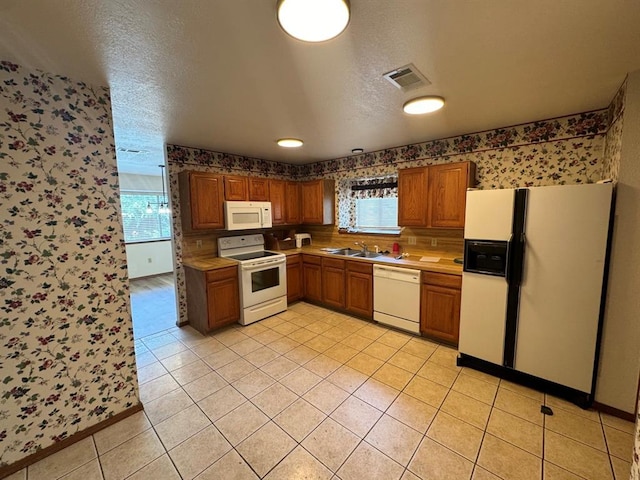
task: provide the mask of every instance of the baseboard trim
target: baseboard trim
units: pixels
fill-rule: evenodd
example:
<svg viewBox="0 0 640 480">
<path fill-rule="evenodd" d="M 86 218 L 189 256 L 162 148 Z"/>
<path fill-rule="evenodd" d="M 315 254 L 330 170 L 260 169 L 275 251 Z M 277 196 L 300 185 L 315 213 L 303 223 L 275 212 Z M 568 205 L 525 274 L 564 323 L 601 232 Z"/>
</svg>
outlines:
<svg viewBox="0 0 640 480">
<path fill-rule="evenodd" d="M 593 408 L 603 413 L 635 423 L 635 414 L 626 412 L 618 409 L 598 402 L 593 402 Z"/>
<path fill-rule="evenodd" d="M 139 403 L 94 425 L 48 447 L 42 449 L 12 464 L 0 468 L 0 479 L 4 478 L 19 471 L 24 468 L 75 443 L 88 437 L 101 430 L 126 418 L 144 409 L 142 403 Z"/>
</svg>

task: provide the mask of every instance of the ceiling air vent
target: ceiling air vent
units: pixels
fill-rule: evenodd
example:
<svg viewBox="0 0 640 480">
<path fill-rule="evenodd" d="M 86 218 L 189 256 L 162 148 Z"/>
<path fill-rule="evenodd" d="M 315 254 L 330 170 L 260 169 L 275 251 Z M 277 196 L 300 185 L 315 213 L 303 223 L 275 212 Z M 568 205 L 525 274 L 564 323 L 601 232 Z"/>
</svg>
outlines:
<svg viewBox="0 0 640 480">
<path fill-rule="evenodd" d="M 404 91 L 405 91 L 432 84 L 413 64 L 409 64 L 402 67 L 398 68 L 383 75 L 388 81 L 396 87 Z"/>
</svg>

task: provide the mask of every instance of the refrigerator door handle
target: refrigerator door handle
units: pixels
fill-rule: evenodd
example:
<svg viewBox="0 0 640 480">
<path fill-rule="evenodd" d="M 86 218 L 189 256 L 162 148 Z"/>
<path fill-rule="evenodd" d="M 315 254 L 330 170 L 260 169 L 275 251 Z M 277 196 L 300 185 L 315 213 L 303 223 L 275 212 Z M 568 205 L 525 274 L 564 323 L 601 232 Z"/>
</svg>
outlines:
<svg viewBox="0 0 640 480">
<path fill-rule="evenodd" d="M 505 268 L 505 279 L 508 285 L 511 281 L 511 270 L 513 243 L 513 234 L 511 234 L 507 244 Z"/>
<path fill-rule="evenodd" d="M 518 285 L 522 285 L 524 273 L 524 263 L 526 243 L 526 235 L 523 231 L 520 236 L 520 240 L 519 244 L 518 253 L 519 257 L 517 263 L 517 267 L 514 280 Z"/>
</svg>

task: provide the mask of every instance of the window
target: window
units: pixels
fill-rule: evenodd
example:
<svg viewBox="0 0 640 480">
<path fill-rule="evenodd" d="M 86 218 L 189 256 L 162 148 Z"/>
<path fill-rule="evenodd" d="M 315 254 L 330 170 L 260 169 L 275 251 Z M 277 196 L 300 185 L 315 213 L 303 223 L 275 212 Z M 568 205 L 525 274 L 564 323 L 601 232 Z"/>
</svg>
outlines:
<svg viewBox="0 0 640 480">
<path fill-rule="evenodd" d="M 390 177 L 365 178 L 346 180 L 340 183 L 338 192 L 339 202 L 343 202 L 339 210 L 339 226 L 349 231 L 358 231 L 370 233 L 400 233 L 400 228 L 397 224 L 398 207 L 397 190 L 397 177 Z"/>
<path fill-rule="evenodd" d="M 397 197 L 391 197 L 389 198 L 370 198 L 356 199 L 356 210 L 355 227 L 357 230 L 376 229 L 386 229 L 390 228 L 394 230 L 398 229 L 397 221 L 398 217 L 398 201 Z"/>
<path fill-rule="evenodd" d="M 121 203 L 123 222 L 125 242 L 130 243 L 166 239 L 170 238 L 170 231 L 171 214 L 158 213 L 158 205 L 163 199 L 161 194 L 152 192 L 138 193 L 133 193 L 130 192 L 121 194 Z M 150 204 L 152 208 L 152 213 L 147 213 L 147 206 Z"/>
</svg>

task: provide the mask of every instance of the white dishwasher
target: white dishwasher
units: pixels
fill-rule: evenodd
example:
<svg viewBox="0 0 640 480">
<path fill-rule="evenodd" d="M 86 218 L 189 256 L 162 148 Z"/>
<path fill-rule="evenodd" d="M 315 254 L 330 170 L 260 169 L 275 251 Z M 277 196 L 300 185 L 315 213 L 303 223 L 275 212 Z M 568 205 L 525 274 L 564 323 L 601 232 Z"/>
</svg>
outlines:
<svg viewBox="0 0 640 480">
<path fill-rule="evenodd" d="M 380 323 L 388 325 L 415 333 L 420 333 L 419 325 L 420 317 L 420 270 L 378 265 L 373 265 L 374 291 L 374 319 Z"/>
</svg>

